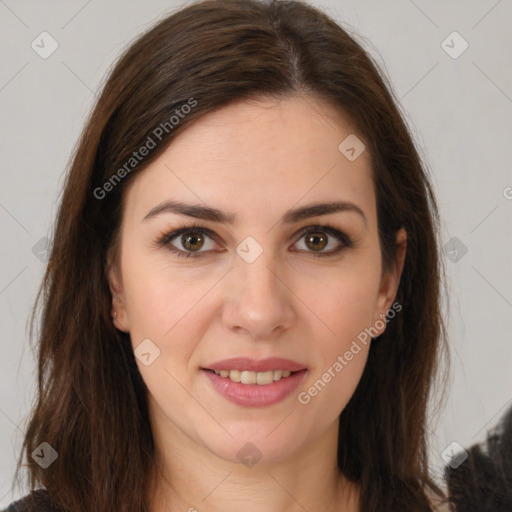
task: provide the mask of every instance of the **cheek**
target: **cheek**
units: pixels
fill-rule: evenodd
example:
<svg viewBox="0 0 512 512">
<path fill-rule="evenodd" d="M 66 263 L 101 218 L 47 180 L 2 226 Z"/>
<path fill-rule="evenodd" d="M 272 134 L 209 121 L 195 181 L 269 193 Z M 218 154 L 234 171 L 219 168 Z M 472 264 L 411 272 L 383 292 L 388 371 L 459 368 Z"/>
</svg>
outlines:
<svg viewBox="0 0 512 512">
<path fill-rule="evenodd" d="M 308 385 L 298 396 L 298 401 L 305 408 L 305 412 L 321 419 L 324 424 L 328 424 L 336 420 L 350 401 L 360 380 L 366 364 L 369 346 L 361 345 L 355 350 L 356 354 L 352 354 L 350 362 L 341 355 L 340 359 L 336 360 L 314 379 Z"/>
<path fill-rule="evenodd" d="M 164 258 L 151 258 L 146 255 L 139 255 L 135 250 L 131 252 L 127 250 L 127 255 L 123 261 L 123 280 L 132 346 L 137 356 L 137 348 L 145 340 L 149 339 L 157 348 L 158 358 L 149 368 L 138 363 L 141 374 L 149 387 L 160 386 L 158 378 L 162 378 L 169 386 L 169 376 L 166 371 L 172 374 L 184 384 L 189 382 L 189 364 L 211 320 L 210 316 L 212 308 L 206 295 L 208 291 L 215 283 L 211 276 L 202 275 L 194 268 L 184 269 L 171 268 Z M 158 367 L 161 371 L 156 373 Z"/>
<path fill-rule="evenodd" d="M 359 382 L 365 367 L 372 337 L 364 331 L 366 327 L 365 320 L 366 316 L 358 307 L 354 310 L 348 308 L 339 312 L 337 321 L 332 321 L 338 335 L 318 341 L 318 354 L 317 363 L 312 367 L 310 376 L 301 388 L 298 398 L 299 403 L 308 407 L 312 414 L 322 416 L 324 421 L 333 421 L 343 410 L 351 398 Z"/>
<path fill-rule="evenodd" d="M 200 275 L 195 278 L 188 276 L 188 271 L 171 268 L 164 257 L 151 257 L 135 249 L 131 251 L 126 246 L 126 255 L 123 260 L 123 280 L 126 302 L 126 307 L 132 333 L 146 329 L 156 337 L 163 338 L 165 334 L 183 319 L 201 299 L 204 294 L 204 283 Z"/>
<path fill-rule="evenodd" d="M 324 334 L 315 341 L 316 362 L 307 381 L 302 387 L 303 395 L 298 397 L 301 404 L 324 410 L 333 420 L 345 407 L 355 390 L 366 365 L 371 339 L 368 329 L 372 326 L 376 296 L 379 281 L 378 272 L 369 266 L 367 271 L 353 272 L 340 272 L 336 279 L 319 283 L 323 292 L 317 291 L 308 297 L 308 303 L 312 304 L 311 309 L 319 312 L 319 317 L 328 329 L 321 329 Z"/>
<path fill-rule="evenodd" d="M 340 350 L 350 340 L 356 337 L 361 331 L 370 326 L 374 316 L 379 284 L 378 268 L 370 266 L 346 267 L 336 272 L 332 271 L 321 276 L 317 273 L 316 286 L 306 295 L 307 303 L 311 310 L 318 313 L 319 317 L 331 333 L 327 345 L 332 350 Z"/>
</svg>

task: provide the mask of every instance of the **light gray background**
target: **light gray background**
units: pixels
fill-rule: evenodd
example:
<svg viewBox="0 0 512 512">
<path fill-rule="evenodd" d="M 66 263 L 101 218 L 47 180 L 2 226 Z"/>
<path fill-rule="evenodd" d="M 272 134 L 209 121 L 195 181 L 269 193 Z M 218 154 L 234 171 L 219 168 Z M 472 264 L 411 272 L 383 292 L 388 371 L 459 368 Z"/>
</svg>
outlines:
<svg viewBox="0 0 512 512">
<path fill-rule="evenodd" d="M 366 39 L 366 47 L 386 69 L 424 157 L 432 171 L 443 222 L 443 245 L 456 236 L 469 250 L 457 263 L 446 259 L 450 300 L 446 313 L 448 319 L 452 359 L 452 377 L 445 407 L 437 423 L 432 425 L 432 462 L 435 468 L 444 464 L 440 454 L 453 440 L 466 447 L 485 438 L 485 433 L 512 403 L 511 348 L 511 211 L 512 207 L 511 142 L 512 81 L 511 76 L 511 35 L 512 1 L 430 1 L 422 0 L 364 1 L 324 0 L 313 2 L 344 25 L 348 25 Z M 17 489 L 11 489 L 15 460 L 21 444 L 25 419 L 35 388 L 35 366 L 26 331 L 27 320 L 45 265 L 31 249 L 49 234 L 67 163 L 104 75 L 124 47 L 159 18 L 185 4 L 171 1 L 82 1 L 0 0 L 0 98 L 1 124 L 0 219 L 2 246 L 0 253 L 0 310 L 2 330 L 0 370 L 0 508 L 20 496 Z M 30 46 L 43 30 L 49 32 L 60 46 L 48 59 L 42 59 Z M 440 44 L 455 30 L 470 44 L 467 50 L 455 60 L 446 53 Z M 461 41 L 447 42 L 458 49 Z"/>
</svg>

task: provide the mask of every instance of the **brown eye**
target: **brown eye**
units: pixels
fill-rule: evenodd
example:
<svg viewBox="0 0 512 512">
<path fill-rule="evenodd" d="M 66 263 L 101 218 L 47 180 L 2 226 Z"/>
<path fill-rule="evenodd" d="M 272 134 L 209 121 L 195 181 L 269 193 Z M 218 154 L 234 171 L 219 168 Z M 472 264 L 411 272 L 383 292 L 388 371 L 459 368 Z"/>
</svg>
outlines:
<svg viewBox="0 0 512 512">
<path fill-rule="evenodd" d="M 208 252 L 216 247 L 213 238 L 213 232 L 204 228 L 195 228 L 184 228 L 165 235 L 159 240 L 159 245 L 166 247 L 179 257 L 200 257 L 205 255 L 203 253 Z"/>
<path fill-rule="evenodd" d="M 352 247 L 353 243 L 349 236 L 342 232 L 332 226 L 326 224 L 308 227 L 302 230 L 300 239 L 296 244 L 301 252 L 314 256 L 322 257 L 332 256 L 338 254 L 343 250 Z"/>
<path fill-rule="evenodd" d="M 182 235 L 181 239 L 183 246 L 186 250 L 195 251 L 200 250 L 204 243 L 204 236 L 200 233 L 192 232 Z"/>
<path fill-rule="evenodd" d="M 313 232 L 308 234 L 305 239 L 306 245 L 310 248 L 315 251 L 320 250 L 320 251 L 324 249 L 328 242 L 327 237 L 323 233 L 319 232 Z"/>
</svg>

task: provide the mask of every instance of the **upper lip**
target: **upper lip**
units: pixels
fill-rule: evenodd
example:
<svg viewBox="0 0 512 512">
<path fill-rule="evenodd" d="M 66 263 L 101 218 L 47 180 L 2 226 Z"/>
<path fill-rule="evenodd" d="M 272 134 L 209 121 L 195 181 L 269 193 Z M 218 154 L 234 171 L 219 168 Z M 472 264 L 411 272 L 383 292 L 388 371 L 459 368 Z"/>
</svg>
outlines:
<svg viewBox="0 0 512 512">
<path fill-rule="evenodd" d="M 276 357 L 259 360 L 243 357 L 233 357 L 235 358 L 225 359 L 204 367 L 204 369 L 208 369 L 220 371 L 223 370 L 231 370 L 250 371 L 261 372 L 280 369 L 280 370 L 299 371 L 305 369 L 305 366 L 292 360 Z"/>
</svg>

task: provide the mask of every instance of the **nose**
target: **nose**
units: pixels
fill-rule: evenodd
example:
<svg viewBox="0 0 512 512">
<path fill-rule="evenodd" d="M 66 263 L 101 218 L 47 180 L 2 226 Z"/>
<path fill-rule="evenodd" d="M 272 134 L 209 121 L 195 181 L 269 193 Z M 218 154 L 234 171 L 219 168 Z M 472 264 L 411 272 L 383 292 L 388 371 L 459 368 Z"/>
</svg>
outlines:
<svg viewBox="0 0 512 512">
<path fill-rule="evenodd" d="M 264 251 L 253 263 L 248 263 L 237 256 L 229 280 L 227 289 L 231 291 L 227 293 L 223 309 L 223 323 L 229 329 L 257 340 L 269 340 L 290 328 L 295 319 L 293 284 L 287 271 L 281 266 L 277 266 L 270 252 Z"/>
</svg>

